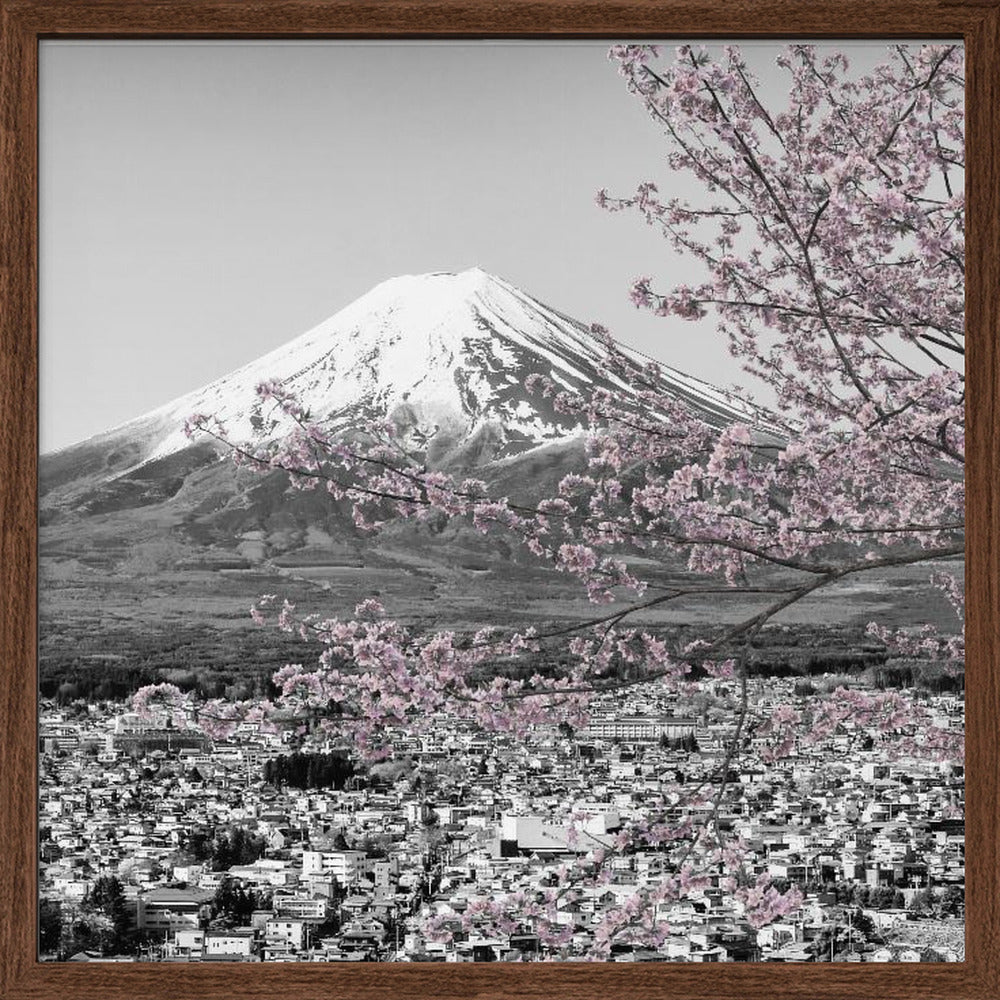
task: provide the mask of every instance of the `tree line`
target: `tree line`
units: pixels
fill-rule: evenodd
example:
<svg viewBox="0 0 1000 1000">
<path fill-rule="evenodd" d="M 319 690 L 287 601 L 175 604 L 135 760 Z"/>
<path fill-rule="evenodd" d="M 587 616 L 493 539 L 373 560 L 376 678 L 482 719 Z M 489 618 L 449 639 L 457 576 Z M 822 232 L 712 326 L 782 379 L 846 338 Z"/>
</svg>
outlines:
<svg viewBox="0 0 1000 1000">
<path fill-rule="evenodd" d="M 307 752 L 303 751 L 277 757 L 266 761 L 264 768 L 264 781 L 277 787 L 289 786 L 301 789 L 316 788 L 334 788 L 340 790 L 356 775 L 354 765 L 343 752 Z"/>
</svg>

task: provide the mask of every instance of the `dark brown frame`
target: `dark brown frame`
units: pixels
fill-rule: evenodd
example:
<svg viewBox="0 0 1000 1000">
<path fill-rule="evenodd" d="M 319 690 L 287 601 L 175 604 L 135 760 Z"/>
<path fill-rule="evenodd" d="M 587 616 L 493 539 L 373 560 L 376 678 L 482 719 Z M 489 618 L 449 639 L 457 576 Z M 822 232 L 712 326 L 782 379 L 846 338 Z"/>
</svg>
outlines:
<svg viewBox="0 0 1000 1000">
<path fill-rule="evenodd" d="M 356 0 L 0 0 L 0 523 L 0 998 L 262 997 L 325 998 L 565 998 L 785 998 L 789 999 L 1000 998 L 1000 627 L 1000 510 L 995 473 L 1000 466 L 997 344 L 1000 286 L 1000 0 L 586 0 Z M 163 38 L 421 37 L 808 37 L 963 38 L 967 50 L 968 230 L 967 316 L 969 436 L 967 570 L 967 960 L 961 964 L 641 966 L 611 964 L 287 966 L 123 965 L 39 964 L 36 957 L 36 584 L 37 438 L 37 56 L 40 37 Z"/>
</svg>

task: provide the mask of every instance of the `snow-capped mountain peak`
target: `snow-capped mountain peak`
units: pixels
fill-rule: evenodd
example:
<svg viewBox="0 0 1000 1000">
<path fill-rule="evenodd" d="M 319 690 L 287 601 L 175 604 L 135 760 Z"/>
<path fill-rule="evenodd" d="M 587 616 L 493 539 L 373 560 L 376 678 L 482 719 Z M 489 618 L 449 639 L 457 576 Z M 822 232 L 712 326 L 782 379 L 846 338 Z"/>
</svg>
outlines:
<svg viewBox="0 0 1000 1000">
<path fill-rule="evenodd" d="M 234 440 L 250 439 L 256 385 L 267 379 L 280 380 L 306 406 L 314 418 L 346 427 L 364 418 L 388 416 L 436 436 L 438 455 L 459 448 L 488 429 L 492 443 L 481 458 L 498 458 L 580 432 L 580 427 L 523 388 L 531 373 L 544 374 L 569 389 L 579 390 L 595 384 L 629 395 L 629 384 L 608 371 L 608 348 L 581 323 L 545 305 L 503 280 L 477 267 L 462 271 L 399 276 L 383 282 L 316 327 L 256 360 L 145 415 L 92 439 L 92 443 L 119 448 L 125 442 L 130 459 L 127 467 L 116 466 L 115 476 L 188 447 L 182 424 L 193 412 L 218 416 Z M 664 386 L 714 422 L 746 417 L 747 409 L 721 391 L 673 370 L 663 369 Z M 626 351 L 639 367 L 647 359 Z"/>
</svg>

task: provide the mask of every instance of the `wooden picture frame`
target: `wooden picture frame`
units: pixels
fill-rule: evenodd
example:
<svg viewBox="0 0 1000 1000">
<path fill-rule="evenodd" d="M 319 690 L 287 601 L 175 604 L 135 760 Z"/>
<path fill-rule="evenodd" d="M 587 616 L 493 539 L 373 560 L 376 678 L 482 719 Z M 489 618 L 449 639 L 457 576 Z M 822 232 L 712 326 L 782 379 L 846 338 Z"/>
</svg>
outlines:
<svg viewBox="0 0 1000 1000">
<path fill-rule="evenodd" d="M 0 998 L 232 997 L 375 998 L 391 996 L 453 998 L 739 997 L 828 998 L 990 998 L 1000 996 L 1000 666 L 1000 517 L 995 470 L 1000 467 L 997 336 L 1000 311 L 1000 5 L 997 0 L 815 0 L 797 5 L 774 0 L 516 0 L 496 5 L 467 0 L 346 2 L 342 0 L 160 0 L 0 0 L 0 86 L 0 248 L 0 512 L 0 779 L 4 786 L 0 812 Z M 423 36 L 443 38 L 936 38 L 962 38 L 967 53 L 968 237 L 967 311 L 970 448 L 967 553 L 967 902 L 966 961 L 957 964 L 825 965 L 727 964 L 709 967 L 671 964 L 388 965 L 344 966 L 40 964 L 37 960 L 36 748 L 38 255 L 37 142 L 38 42 L 44 38 L 374 38 Z"/>
</svg>

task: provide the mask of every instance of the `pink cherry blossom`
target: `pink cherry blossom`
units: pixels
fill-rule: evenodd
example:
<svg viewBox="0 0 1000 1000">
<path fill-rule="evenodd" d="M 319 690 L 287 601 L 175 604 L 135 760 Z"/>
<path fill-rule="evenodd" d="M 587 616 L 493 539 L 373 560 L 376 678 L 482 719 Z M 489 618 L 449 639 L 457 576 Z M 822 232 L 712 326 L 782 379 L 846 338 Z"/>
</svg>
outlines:
<svg viewBox="0 0 1000 1000">
<path fill-rule="evenodd" d="M 393 609 L 361 594 L 352 618 L 317 618 L 267 594 L 251 610 L 255 622 L 299 635 L 315 653 L 275 674 L 275 704 L 194 703 L 172 684 L 144 688 L 132 701 L 139 712 L 166 711 L 219 737 L 232 735 L 240 720 L 293 728 L 304 735 L 351 732 L 359 753 L 373 760 L 391 753 L 391 734 L 447 717 L 518 737 L 538 726 L 585 725 L 595 698 L 640 684 L 684 702 L 723 688 L 733 695 L 723 775 L 752 733 L 766 762 L 806 748 L 831 747 L 838 734 L 865 734 L 887 758 L 904 753 L 930 761 L 962 759 L 963 738 L 908 693 L 841 688 L 803 703 L 753 702 L 747 665 L 753 639 L 780 613 L 821 592 L 894 567 L 924 567 L 955 627 L 869 625 L 870 636 L 889 652 L 963 669 L 961 573 L 942 568 L 964 556 L 964 132 L 961 45 L 894 46 L 885 65 L 861 80 L 838 53 L 823 59 L 811 45 L 790 45 L 776 63 L 787 82 L 787 101 L 769 106 L 737 46 L 717 56 L 684 44 L 670 58 L 651 45 L 615 45 L 610 57 L 666 142 L 666 166 L 695 180 L 700 194 L 689 201 L 669 196 L 677 185 L 647 180 L 623 198 L 600 190 L 596 203 L 609 211 L 634 212 L 703 273 L 686 285 L 648 273 L 622 288 L 637 308 L 703 322 L 709 315 L 750 378 L 769 387 L 777 407 L 766 413 L 735 389 L 726 399 L 743 417 L 730 422 L 706 420 L 667 390 L 656 363 L 638 367 L 601 326 L 592 330 L 611 377 L 630 381 L 636 404 L 607 390 L 572 391 L 542 372 L 525 378 L 525 389 L 587 429 L 587 469 L 563 478 L 551 497 L 494 496 L 486 483 L 425 467 L 386 419 L 341 438 L 314 420 L 280 381 L 261 382 L 257 405 L 285 420 L 280 433 L 265 419 L 254 441 L 236 443 L 210 415 L 193 415 L 184 429 L 228 444 L 242 468 L 285 471 L 296 489 L 321 488 L 349 505 L 358 529 L 374 533 L 393 520 L 440 518 L 500 536 L 528 557 L 574 578 L 594 606 L 591 621 L 549 630 L 519 626 L 427 632 L 392 617 Z M 428 919 L 423 932 L 444 939 L 462 931 L 505 932 L 515 915 L 557 950 L 572 937 L 558 917 L 563 892 L 601 892 L 612 882 L 611 862 L 631 848 L 656 846 L 669 863 L 667 877 L 616 902 L 595 926 L 592 959 L 608 958 L 613 942 L 661 945 L 670 931 L 660 909 L 717 881 L 755 929 L 798 910 L 803 896 L 746 872 L 747 844 L 708 821 L 728 792 L 722 777 L 715 788 L 691 791 L 665 779 L 646 816 L 564 866 L 558 889 L 502 896 Z M 629 626 L 633 615 L 673 603 L 713 601 L 734 594 L 755 607 L 721 639 L 713 630 L 674 639 Z M 543 656 L 561 665 L 555 673 L 537 669 Z M 585 834 L 578 816 L 570 834 L 578 846 Z"/>
</svg>

